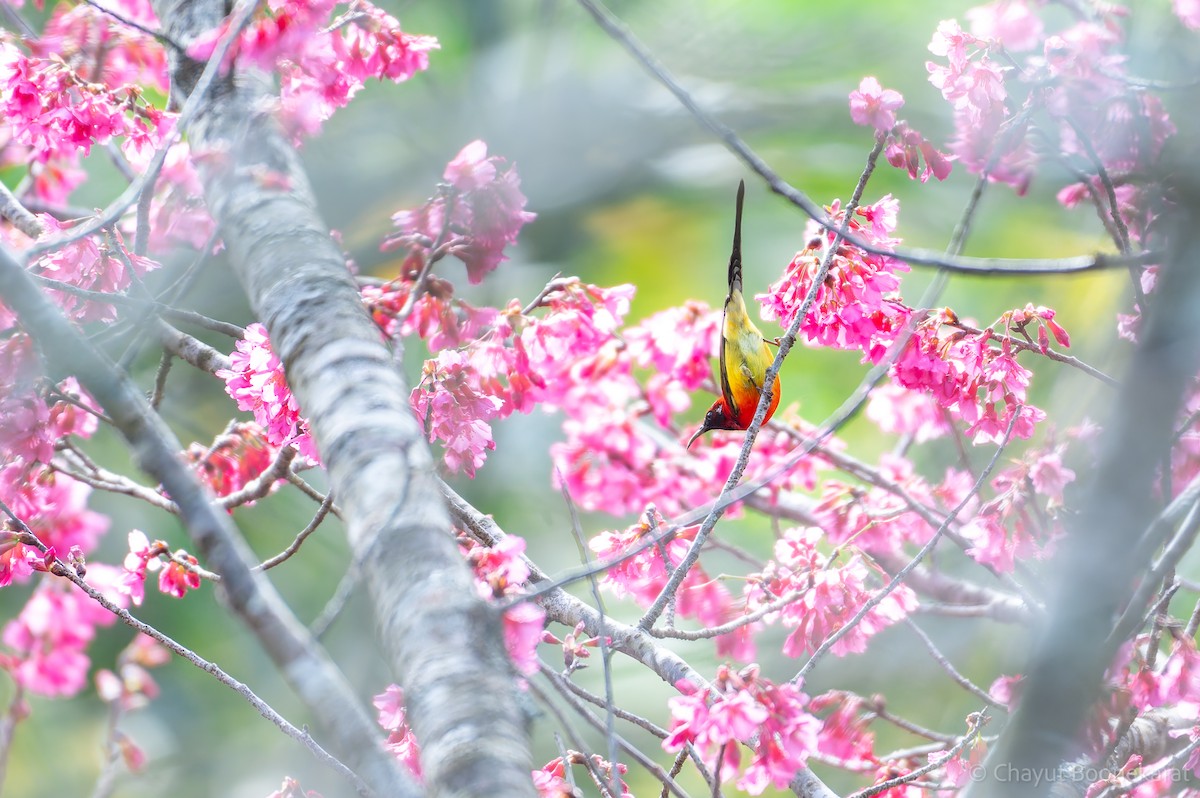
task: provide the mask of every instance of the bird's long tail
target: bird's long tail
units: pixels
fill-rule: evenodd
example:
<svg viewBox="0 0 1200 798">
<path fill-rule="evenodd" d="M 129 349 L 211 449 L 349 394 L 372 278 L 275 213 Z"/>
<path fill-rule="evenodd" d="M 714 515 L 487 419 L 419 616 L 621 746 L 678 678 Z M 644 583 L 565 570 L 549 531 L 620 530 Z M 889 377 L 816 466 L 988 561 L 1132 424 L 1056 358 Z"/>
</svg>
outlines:
<svg viewBox="0 0 1200 798">
<path fill-rule="evenodd" d="M 742 216 L 745 188 L 744 180 L 739 182 L 736 203 L 735 224 L 731 256 L 728 271 L 728 284 L 730 294 L 742 291 L 742 271 L 741 238 Z"/>
</svg>

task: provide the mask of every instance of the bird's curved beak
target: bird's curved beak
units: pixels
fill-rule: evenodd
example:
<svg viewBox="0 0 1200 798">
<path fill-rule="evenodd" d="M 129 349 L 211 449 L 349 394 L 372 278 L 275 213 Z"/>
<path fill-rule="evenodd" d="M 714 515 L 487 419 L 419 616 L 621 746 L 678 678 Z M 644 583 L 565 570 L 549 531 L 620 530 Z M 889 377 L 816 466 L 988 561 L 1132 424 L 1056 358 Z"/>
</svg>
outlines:
<svg viewBox="0 0 1200 798">
<path fill-rule="evenodd" d="M 710 431 L 711 428 L 703 424 L 693 435 L 689 440 L 685 448 L 686 449 L 690 449 L 691 445 L 704 433 Z"/>
</svg>

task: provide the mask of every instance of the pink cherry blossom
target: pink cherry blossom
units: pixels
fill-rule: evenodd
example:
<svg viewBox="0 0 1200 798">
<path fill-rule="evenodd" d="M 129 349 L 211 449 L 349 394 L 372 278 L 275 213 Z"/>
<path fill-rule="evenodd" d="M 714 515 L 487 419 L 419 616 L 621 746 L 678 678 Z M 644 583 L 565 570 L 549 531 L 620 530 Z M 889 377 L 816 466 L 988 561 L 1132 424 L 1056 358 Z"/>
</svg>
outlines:
<svg viewBox="0 0 1200 798">
<path fill-rule="evenodd" d="M 747 612 L 773 603 L 780 596 L 794 596 L 794 600 L 763 618 L 766 623 L 778 622 L 793 630 L 785 642 L 783 652 L 794 657 L 814 650 L 847 623 L 872 596 L 866 585 L 871 572 L 859 556 L 849 556 L 837 564 L 817 550 L 817 544 L 822 538 L 821 529 L 788 529 L 775 545 L 775 556 L 760 573 L 749 576 L 745 591 Z M 916 596 L 902 584 L 889 594 L 830 649 L 835 655 L 864 652 L 870 638 L 884 628 L 901 620 L 916 607 Z"/>
<path fill-rule="evenodd" d="M 118 231 L 113 237 L 112 246 L 92 235 L 37 259 L 30 269 L 43 277 L 92 291 L 110 293 L 122 293 L 129 287 L 134 279 L 160 268 L 160 264 L 148 258 L 136 255 L 127 248 L 123 237 Z M 78 321 L 112 321 L 116 319 L 116 311 L 111 305 L 79 297 L 64 291 L 50 290 L 50 294 L 65 312 Z M 44 236 L 51 237 L 70 230 L 69 226 L 63 224 L 48 214 L 41 214 L 39 218 L 45 230 Z"/>
<path fill-rule="evenodd" d="M 465 146 L 446 168 L 444 175 L 451 191 L 432 198 L 416 210 L 399 212 L 393 216 L 393 223 L 399 230 L 383 243 L 383 250 L 405 248 L 412 252 L 426 249 L 433 242 L 440 241 L 451 228 L 461 228 L 462 232 L 445 238 L 447 252 L 456 256 L 466 265 L 469 283 L 478 283 L 508 257 L 504 254 L 505 246 L 514 243 L 522 227 L 537 215 L 524 210 L 526 199 L 520 191 L 520 181 L 514 167 L 506 167 L 503 158 L 487 155 L 487 144 L 477 139 Z"/>
<path fill-rule="evenodd" d="M 580 792 L 566 779 L 568 766 L 583 765 L 590 765 L 589 770 L 599 774 L 605 786 L 616 783 L 620 791 L 613 798 L 634 798 L 623 778 L 629 768 L 623 763 L 617 763 L 615 775 L 613 764 L 596 754 L 588 757 L 576 751 L 568 751 L 565 756 L 561 756 L 549 762 L 540 769 L 532 771 L 533 783 L 541 798 L 575 798 Z M 613 794 L 605 790 L 605 795 Z"/>
<path fill-rule="evenodd" d="M 508 535 L 494 547 L 486 547 L 462 533 L 459 538 L 460 545 L 467 560 L 473 569 L 479 594 L 485 599 L 497 599 L 517 596 L 524 593 L 530 570 L 524 558 L 525 542 L 520 536 Z M 518 672 L 526 676 L 538 671 L 536 647 L 543 639 L 546 615 L 540 606 L 530 601 L 513 605 L 504 611 L 503 624 L 505 644 L 511 659 Z"/>
<path fill-rule="evenodd" d="M 32 53 L 41 57 L 55 56 L 68 64 L 85 65 L 88 81 L 118 88 L 127 85 L 149 86 L 166 95 L 169 89 L 165 48 L 157 39 L 129 25 L 123 24 L 94 6 L 87 4 L 57 4 L 41 35 L 29 43 Z M 160 25 L 149 0 L 106 0 L 103 6 L 150 30 L 158 29 Z"/>
<path fill-rule="evenodd" d="M 974 516 L 964 515 L 966 522 L 959 533 L 974 544 L 967 554 L 1004 572 L 1011 571 L 1016 560 L 1044 556 L 1063 532 L 1058 513 L 1063 503 L 1063 488 L 1074 480 L 1076 474 L 1062 465 L 1063 446 L 1047 450 L 1032 449 L 1012 466 L 1000 472 L 991 482 L 996 497 L 982 505 Z"/>
<path fill-rule="evenodd" d="M 690 301 L 681 306 L 669 308 L 651 316 L 624 331 L 623 336 L 630 357 L 637 366 L 653 370 L 646 383 L 646 390 L 656 421 L 665 425 L 673 415 L 689 408 L 691 403 L 688 393 L 697 390 L 712 377 L 711 355 L 716 350 L 720 335 L 721 315 L 700 302 Z"/>
<path fill-rule="evenodd" d="M 843 242 L 832 260 L 827 278 L 817 291 L 816 298 L 800 329 L 806 340 L 814 344 L 851 349 L 863 349 L 869 359 L 878 359 L 886 351 L 888 343 L 905 324 L 911 311 L 898 301 L 899 273 L 908 271 L 908 266 L 890 257 L 875 255 Z M 810 222 L 805 231 L 806 247 L 793 258 L 781 280 L 769 286 L 768 291 L 755 297 L 763 304 L 763 318 L 776 320 L 784 327 L 789 326 L 808 291 L 832 235 Z M 895 227 L 898 202 L 889 195 L 871 205 L 861 206 L 848 221 L 838 201 L 826 209 L 833 220 L 847 224 L 852 232 L 879 247 L 890 248 L 899 241 L 891 236 Z"/>
<path fill-rule="evenodd" d="M 672 718 L 669 736 L 663 741 L 663 748 L 672 753 L 690 743 L 696 746 L 711 772 L 721 759 L 721 781 L 737 778 L 737 788 L 758 796 L 772 783 L 778 790 L 784 788 L 805 762 L 809 754 L 817 751 L 820 722 L 807 711 L 808 699 L 794 683 L 776 685 L 759 675 L 758 666 L 752 665 L 735 674 L 726 666 L 720 666 L 712 686 L 702 690 L 685 682 L 677 685 L 683 694 L 669 699 Z M 741 768 L 741 744 L 747 743 L 756 734 L 752 760 L 745 770 Z"/>
<path fill-rule="evenodd" d="M 19 614 L 4 627 L 2 639 L 9 652 L 0 653 L 0 668 L 7 670 L 16 682 L 32 693 L 48 696 L 73 696 L 86 685 L 90 661 L 86 652 L 95 635 L 96 626 L 110 626 L 117 618 L 67 580 L 55 579 L 41 582 Z M 103 564 L 94 564 L 88 568 L 88 582 L 118 606 L 126 606 L 126 600 L 116 589 L 118 571 Z"/>
<path fill-rule="evenodd" d="M 915 442 L 920 443 L 946 435 L 952 429 L 947 418 L 947 414 L 929 394 L 904 388 L 889 381 L 872 391 L 866 409 L 866 414 L 881 430 L 892 434 L 912 436 Z"/>
<path fill-rule="evenodd" d="M 255 422 L 234 423 L 208 447 L 195 442 L 190 445 L 185 453 L 186 458 L 196 471 L 201 480 L 216 496 L 225 496 L 240 490 L 263 473 L 273 461 L 276 454 L 275 448 L 266 441 L 264 430 Z"/>
<path fill-rule="evenodd" d="M 0 41 L 0 112 L 9 128 L 14 143 L 28 147 L 32 160 L 43 164 L 62 152 L 90 153 L 93 144 L 104 144 L 116 138 L 143 140 L 155 147 L 162 139 L 163 112 L 146 103 L 136 86 L 109 87 L 92 81 L 74 71 L 57 53 L 49 57 L 27 56 L 8 40 Z"/>
<path fill-rule="evenodd" d="M 1175 13 L 1183 24 L 1190 29 L 1196 30 L 1200 29 L 1200 0 L 1173 0 L 1172 5 Z"/>
<path fill-rule="evenodd" d="M 427 275 L 424 291 L 414 304 L 411 313 L 397 330 L 396 319 L 406 305 L 416 278 L 416 272 L 411 272 L 382 286 L 364 285 L 361 290 L 364 303 L 383 332 L 390 337 L 415 335 L 426 342 L 431 352 L 436 353 L 442 349 L 470 344 L 477 345 L 477 340 L 496 323 L 500 311 L 488 307 L 478 308 L 455 296 L 453 284 L 435 275 Z"/>
<path fill-rule="evenodd" d="M 831 759 L 847 769 L 857 769 L 878 762 L 874 753 L 874 734 L 868 727 L 872 715 L 870 702 L 854 694 L 835 690 L 813 697 L 809 702 L 809 712 L 818 713 L 829 707 L 834 710 L 822 720 L 822 728 L 818 738 L 818 749 L 824 758 Z"/>
<path fill-rule="evenodd" d="M 30 468 L 19 461 L 0 467 L 0 497 L 18 517 L 23 519 L 43 543 L 60 552 L 78 549 L 81 554 L 91 553 L 109 525 L 109 520 L 106 516 L 88 509 L 86 505 L 92 488 L 65 475 L 38 467 Z M 0 586 L 27 579 L 43 558 L 36 548 L 11 541 L 0 541 Z"/>
<path fill-rule="evenodd" d="M 181 245 L 197 250 L 203 249 L 215 229 L 215 223 L 207 209 L 200 180 L 189 145 L 182 141 L 171 146 L 154 185 L 154 194 L 150 204 L 148 250 L 152 253 L 167 253 Z M 135 146 L 130 141 L 121 149 L 133 169 L 147 170 L 156 151 L 152 148 Z M 131 236 L 135 216 L 127 216 L 123 228 Z"/>
<path fill-rule="evenodd" d="M 163 593 L 178 598 L 183 598 L 189 590 L 194 590 L 199 588 L 201 584 L 201 578 L 195 571 L 188 567 L 198 565 L 197 558 L 180 550 L 175 552 L 171 560 L 165 563 L 159 574 L 159 590 Z"/>
<path fill-rule="evenodd" d="M 453 471 L 463 471 L 472 478 L 485 459 L 484 452 L 495 448 L 489 421 L 498 417 L 503 405 L 501 400 L 480 391 L 466 355 L 458 350 L 442 350 L 435 359 L 426 362 L 421 381 L 412 391 L 410 399 L 413 409 L 428 431 L 429 440 L 442 442 L 444 449 L 444 462 Z"/>
<path fill-rule="evenodd" d="M 388 686 L 384 693 L 375 696 L 373 700 L 374 705 L 379 712 L 377 721 L 382 728 L 389 733 L 385 746 L 418 782 L 422 779 L 422 770 L 420 762 L 420 746 L 407 723 L 403 692 L 399 686 L 394 684 Z"/>
<path fill-rule="evenodd" d="M 374 5 L 362 0 L 351 5 L 341 17 L 330 19 L 338 3 L 334 0 L 311 2 L 284 0 L 271 4 L 269 12 L 257 17 L 244 29 L 228 53 L 227 66 L 236 60 L 281 73 L 279 108 L 284 123 L 297 141 L 320 130 L 321 124 L 355 95 L 369 77 L 401 82 L 428 68 L 428 53 L 439 46 L 435 38 L 402 32 L 398 21 Z M 193 40 L 187 51 L 191 58 L 207 60 L 228 31 L 229 19 L 221 25 Z"/>
<path fill-rule="evenodd" d="M 565 777 L 565 765 L 561 756 L 546 764 L 542 768 L 532 771 L 531 775 L 534 786 L 541 798 L 574 798 L 576 791 L 572 785 Z"/>
<path fill-rule="evenodd" d="M 999 41 L 1008 51 L 1017 52 L 1032 50 L 1042 42 L 1044 35 L 1044 27 L 1042 22 L 1026 0 L 997 0 L 989 4 L 972 8 L 967 11 L 966 15 L 971 24 L 971 33 L 980 39 Z"/>
<path fill-rule="evenodd" d="M 239 409 L 252 412 L 256 421 L 263 429 L 267 442 L 274 446 L 294 445 L 304 457 L 317 461 L 316 445 L 308 431 L 307 421 L 301 416 L 298 404 L 287 384 L 282 363 L 273 351 L 265 328 L 259 322 L 247 326 L 244 337 L 237 342 L 235 350 L 230 356 L 230 368 L 217 371 L 215 375 L 225 380 L 227 393 L 235 400 Z"/>
<path fill-rule="evenodd" d="M 887 134 L 896 124 L 895 111 L 904 105 L 903 95 L 891 89 L 883 89 L 876 78 L 869 76 L 862 79 L 858 89 L 849 94 L 851 117 L 856 124 L 874 127 L 880 134 Z"/>
<path fill-rule="evenodd" d="M 539 666 L 536 649 L 542 638 L 542 634 L 546 621 L 546 612 L 539 606 L 531 602 L 522 602 L 506 610 L 503 616 L 504 640 L 509 656 L 518 672 L 526 676 L 530 676 L 538 672 Z"/>
</svg>

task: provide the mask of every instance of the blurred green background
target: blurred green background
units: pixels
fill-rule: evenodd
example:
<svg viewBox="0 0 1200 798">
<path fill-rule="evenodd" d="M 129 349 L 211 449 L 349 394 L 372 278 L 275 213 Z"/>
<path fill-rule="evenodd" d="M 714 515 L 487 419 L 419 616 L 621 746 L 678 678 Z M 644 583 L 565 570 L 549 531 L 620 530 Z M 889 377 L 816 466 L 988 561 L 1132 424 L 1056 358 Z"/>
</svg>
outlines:
<svg viewBox="0 0 1200 798">
<path fill-rule="evenodd" d="M 508 260 L 481 285 L 467 288 L 457 261 L 438 268 L 474 303 L 503 306 L 513 296 L 527 302 L 557 272 L 603 286 L 629 282 L 638 286 L 631 322 L 692 297 L 717 305 L 723 297 L 734 187 L 748 179 L 744 242 L 747 294 L 765 289 L 803 245 L 804 217 L 773 194 L 699 125 L 574 3 L 564 0 L 428 0 L 381 3 L 410 31 L 439 37 L 429 71 L 402 85 L 371 84 L 303 150 L 325 216 L 363 272 L 392 277 L 398 264 L 377 249 L 395 210 L 417 206 L 430 195 L 447 161 L 474 138 L 516 164 L 535 222 L 527 226 Z M 769 0 L 660 0 L 612 3 L 613 8 L 702 104 L 739 132 L 782 176 L 822 204 L 849 196 L 872 143 L 872 133 L 850 122 L 846 97 L 867 74 L 906 95 L 902 117 L 938 144 L 950 135 L 949 108 L 926 79 L 927 45 L 939 19 L 961 15 L 970 3 L 861 1 L 854 4 Z M 156 671 L 162 695 L 121 724 L 150 756 L 144 774 L 119 778 L 115 795 L 262 798 L 288 774 L 329 797 L 347 790 L 228 690 L 183 662 Z M 551 487 L 548 445 L 561 436 L 556 417 L 538 412 L 496 424 L 497 447 L 475 481 L 455 478 L 452 484 L 509 532 L 526 537 L 531 555 L 550 573 L 579 564 L 561 498 Z M 1067 278 L 953 280 L 940 302 L 986 325 L 1005 310 L 1031 302 L 1055 307 L 1079 358 L 1116 374 L 1127 345 L 1115 343 L 1114 310 L 1129 305 L 1128 275 L 1099 274 Z M 957 734 L 976 703 L 949 682 L 907 630 L 882 633 L 864 657 L 826 659 L 808 681 L 811 695 L 834 687 L 887 696 L 889 708 L 934 729 Z M 72 701 L 32 700 L 33 716 L 18 726 L 6 787 L 13 796 L 88 795 L 98 772 L 106 712 L 92 689 Z M 1025 199 L 1000 186 L 988 188 L 965 253 L 1005 257 L 1074 255 L 1110 248 L 1092 210 L 1064 211 L 1053 199 L 1065 175 L 1042 171 Z M 310 720 L 253 641 L 206 586 L 179 602 L 151 590 L 137 614 L 247 683 L 298 726 Z M 868 185 L 865 202 L 891 192 L 902 199 L 899 234 L 909 245 L 943 249 L 975 180 L 958 168 L 945 183 L 918 184 L 885 164 Z M 1023 631 L 985 622 L 921 617 L 920 621 L 962 671 L 982 685 L 1019 667 Z M 305 622 L 320 613 L 347 565 L 347 551 L 337 524 L 327 521 L 296 557 L 270 575 Z M 803 415 L 816 424 L 843 401 L 865 372 L 856 355 L 799 348 L 784 366 L 785 404 L 799 401 Z M 216 380 L 176 366 L 162 411 L 183 441 L 211 442 L 235 410 Z M 374 643 L 369 606 L 356 594 L 325 640 L 366 701 L 389 682 Z M 1037 373 L 1032 396 L 1060 428 L 1103 413 L 1104 391 L 1077 371 L 1027 360 Z M 266 557 L 286 545 L 316 509 L 311 501 L 288 489 L 234 515 L 256 551 Z M 93 560 L 120 563 L 131 527 L 189 548 L 175 520 L 124 497 L 95 494 L 91 505 L 113 516 L 109 535 Z M 615 659 L 615 698 L 666 725 L 665 699 L 674 692 L 638 664 Z M 240 324 L 252 320 L 225 264 L 217 262 L 189 299 L 198 310 Z M 1135 63 L 1176 31 L 1165 1 L 1139 7 L 1131 29 Z M 773 535 L 766 519 L 750 517 L 722 524 L 720 532 L 760 556 L 769 556 Z M 774 628 L 760 638 L 760 661 L 766 676 L 786 680 L 799 666 L 778 653 L 784 634 Z M 842 434 L 857 457 L 870 461 L 896 443 L 857 421 Z M 82 206 L 103 205 L 120 190 L 102 164 L 93 164 L 100 176 L 73 199 Z M 120 628 L 104 631 L 92 649 L 94 667 L 108 667 L 131 633 Z M 107 467 L 130 470 L 121 442 L 103 432 L 89 449 Z M 537 766 L 558 755 L 553 719 L 543 715 L 535 724 Z M 936 479 L 953 454 L 948 443 L 930 446 L 918 456 L 922 469 Z M 707 644 L 677 646 L 700 671 L 710 675 L 718 662 Z M 31 584 L 0 590 L 0 618 L 19 612 Z M 877 723 L 880 752 L 921 741 Z M 141 385 L 150 386 L 158 354 L 148 350 L 133 367 Z M 904 296 L 914 303 L 931 275 L 917 270 L 904 281 Z M 630 519 L 586 516 L 588 533 L 629 524 Z M 624 726 L 621 732 L 667 762 L 653 738 Z M 636 768 L 628 779 L 639 797 L 658 789 Z M 414 343 L 406 354 L 410 379 L 418 373 L 422 352 Z M 817 768 L 840 791 L 857 783 Z M 597 663 L 580 678 L 596 690 L 601 674 Z M 632 609 L 609 599 L 608 611 L 633 619 Z M 201 336 L 227 353 L 233 342 L 201 332 Z M 710 399 L 697 397 L 696 422 Z"/>
</svg>

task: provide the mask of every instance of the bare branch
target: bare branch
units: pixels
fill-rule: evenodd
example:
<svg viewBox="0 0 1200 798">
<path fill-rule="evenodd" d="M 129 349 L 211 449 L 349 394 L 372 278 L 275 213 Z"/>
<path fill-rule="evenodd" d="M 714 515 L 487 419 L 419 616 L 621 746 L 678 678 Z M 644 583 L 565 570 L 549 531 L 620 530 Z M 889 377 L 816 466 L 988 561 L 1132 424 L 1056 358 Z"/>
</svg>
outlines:
<svg viewBox="0 0 1200 798">
<path fill-rule="evenodd" d="M 317 512 L 309 523 L 282 552 L 264 561 L 259 565 L 254 570 L 267 570 L 287 560 L 297 552 L 302 544 L 322 522 L 329 512 L 333 502 L 333 493 L 329 492 L 319 507 Z"/>
<path fill-rule="evenodd" d="M 839 226 L 808 196 L 785 181 L 732 130 L 705 111 L 623 23 L 597 0 L 578 0 L 604 31 L 628 51 L 651 75 L 674 95 L 698 123 L 716 136 L 753 171 L 761 176 L 772 190 L 795 205 L 816 222 L 829 230 L 836 230 Z M 844 240 L 868 252 L 899 259 L 911 264 L 937 267 L 947 271 L 981 275 L 1015 274 L 1065 274 L 1154 263 L 1161 257 L 1160 253 L 1149 252 L 1130 255 L 1097 255 L 1055 259 L 1009 259 L 950 256 L 930 250 L 902 247 L 891 250 L 872 245 L 851 234 L 845 234 Z"/>
</svg>

